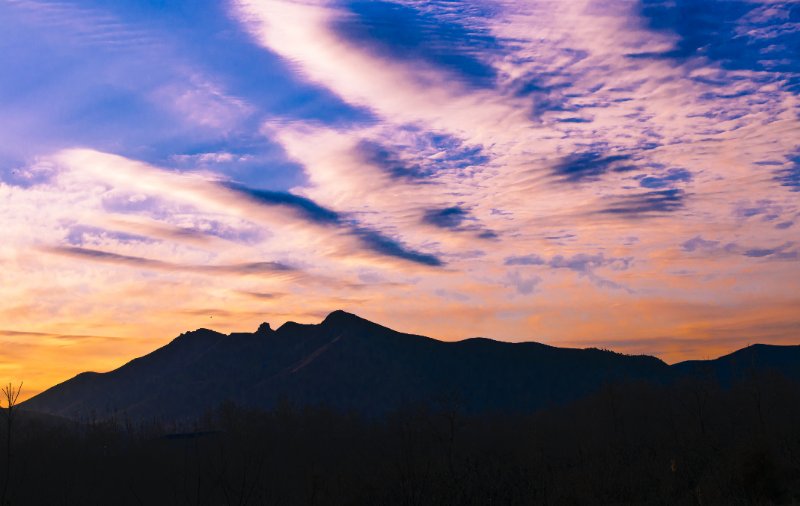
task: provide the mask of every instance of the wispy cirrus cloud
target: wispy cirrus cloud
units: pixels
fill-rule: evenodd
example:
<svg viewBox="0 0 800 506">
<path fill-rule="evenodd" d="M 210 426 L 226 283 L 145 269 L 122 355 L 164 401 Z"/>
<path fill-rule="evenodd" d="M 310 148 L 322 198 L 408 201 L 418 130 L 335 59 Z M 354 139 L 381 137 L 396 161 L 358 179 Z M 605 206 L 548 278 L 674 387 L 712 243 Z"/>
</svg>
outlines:
<svg viewBox="0 0 800 506">
<path fill-rule="evenodd" d="M 593 254 L 579 253 L 571 256 L 567 256 L 559 254 L 555 255 L 548 260 L 536 254 L 505 257 L 504 266 L 541 266 L 551 270 L 565 269 L 576 273 L 580 276 L 588 278 L 594 283 L 601 287 L 618 289 L 624 286 L 596 274 L 595 270 L 605 268 L 614 271 L 626 271 L 632 266 L 634 261 L 633 257 L 608 257 L 602 253 Z"/>
<path fill-rule="evenodd" d="M 260 275 L 269 274 L 283 274 L 297 272 L 295 268 L 279 262 L 250 262 L 246 263 L 217 265 L 211 264 L 198 264 L 192 265 L 173 263 L 160 260 L 119 254 L 110 252 L 71 246 L 72 247 L 56 246 L 42 249 L 44 252 L 76 258 L 123 265 L 137 268 L 210 274 Z"/>
<path fill-rule="evenodd" d="M 260 204 L 271 206 L 283 206 L 299 212 L 304 219 L 323 225 L 331 225 L 344 229 L 349 234 L 359 239 L 364 247 L 376 253 L 410 261 L 424 265 L 437 267 L 444 265 L 443 261 L 434 255 L 416 251 L 379 231 L 360 225 L 357 220 L 345 217 L 342 213 L 336 212 L 321 206 L 310 199 L 287 192 L 277 192 L 248 188 L 238 184 L 227 182 L 222 185 L 230 189 L 248 196 Z"/>
</svg>

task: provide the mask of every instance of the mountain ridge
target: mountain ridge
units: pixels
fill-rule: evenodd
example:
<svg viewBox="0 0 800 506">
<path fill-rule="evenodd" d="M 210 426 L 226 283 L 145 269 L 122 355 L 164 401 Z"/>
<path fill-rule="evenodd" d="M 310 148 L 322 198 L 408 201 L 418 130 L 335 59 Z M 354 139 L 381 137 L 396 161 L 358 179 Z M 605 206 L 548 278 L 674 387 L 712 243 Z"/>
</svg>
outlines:
<svg viewBox="0 0 800 506">
<path fill-rule="evenodd" d="M 420 335 L 402 333 L 338 309 L 317 324 L 287 322 L 274 330 L 265 322 L 253 333 L 234 332 L 227 334 L 204 328 L 182 333 L 167 344 L 106 373 L 82 373 L 39 394 L 22 404 L 23 408 L 69 418 L 122 415 L 136 419 L 158 418 L 190 419 L 226 400 L 249 407 L 268 409 L 285 399 L 301 405 L 325 405 L 340 410 L 380 416 L 406 404 L 434 402 L 447 396 L 459 399 L 466 412 L 531 411 L 570 401 L 589 394 L 608 383 L 632 381 L 666 382 L 682 376 L 703 374 L 710 370 L 728 384 L 737 377 L 742 357 L 750 357 L 749 362 L 788 371 L 800 370 L 800 348 L 762 345 L 744 353 L 747 348 L 711 361 L 690 361 L 669 365 L 650 355 L 627 355 L 595 348 L 562 348 L 535 342 L 510 343 L 482 337 L 447 342 Z"/>
</svg>

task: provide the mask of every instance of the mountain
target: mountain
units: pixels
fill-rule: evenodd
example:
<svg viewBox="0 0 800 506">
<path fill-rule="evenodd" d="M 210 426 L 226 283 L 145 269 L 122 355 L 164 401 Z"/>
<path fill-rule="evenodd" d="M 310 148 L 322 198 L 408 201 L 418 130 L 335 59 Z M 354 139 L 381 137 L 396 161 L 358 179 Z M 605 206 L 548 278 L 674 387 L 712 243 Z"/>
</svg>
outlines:
<svg viewBox="0 0 800 506">
<path fill-rule="evenodd" d="M 35 396 L 21 405 L 25 409 L 71 418 L 104 417 L 115 413 L 135 419 L 160 418 L 170 420 L 188 420 L 228 400 L 243 406 L 271 408 L 284 399 L 298 405 L 320 405 L 370 415 L 380 415 L 407 404 L 456 401 L 466 412 L 528 411 L 563 403 L 589 394 L 610 382 L 642 380 L 666 382 L 677 374 L 694 374 L 712 369 L 716 375 L 737 369 L 726 357 L 710 362 L 686 362 L 671 367 L 654 357 L 624 355 L 605 350 L 560 348 L 532 342 L 508 343 L 478 337 L 452 343 L 398 332 L 343 311 L 334 311 L 319 324 L 310 325 L 287 322 L 275 331 L 265 322 L 256 332 L 225 335 L 206 328 L 184 333 L 165 346 L 107 373 L 82 373 Z M 738 352 L 786 368 L 800 366 L 800 347 L 760 347 L 755 351 Z"/>
<path fill-rule="evenodd" d="M 694 360 L 677 363 L 670 366 L 675 376 L 682 377 L 710 377 L 724 385 L 729 385 L 754 373 L 764 373 L 777 372 L 796 381 L 800 381 L 800 346 L 782 346 L 755 344 L 713 360 Z"/>
</svg>

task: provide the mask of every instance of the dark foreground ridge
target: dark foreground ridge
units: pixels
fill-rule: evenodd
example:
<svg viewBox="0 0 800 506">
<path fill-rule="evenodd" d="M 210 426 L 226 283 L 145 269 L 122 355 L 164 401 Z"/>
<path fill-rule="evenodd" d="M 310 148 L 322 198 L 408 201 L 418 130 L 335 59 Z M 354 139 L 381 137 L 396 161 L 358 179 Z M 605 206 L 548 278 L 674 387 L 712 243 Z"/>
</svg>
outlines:
<svg viewBox="0 0 800 506">
<path fill-rule="evenodd" d="M 265 322 L 256 332 L 225 335 L 206 328 L 184 333 L 165 346 L 107 373 L 83 373 L 28 400 L 21 408 L 78 420 L 114 416 L 137 420 L 155 419 L 177 421 L 194 419 L 226 400 L 243 407 L 269 410 L 284 400 L 299 406 L 321 406 L 368 416 L 380 416 L 407 405 L 435 403 L 443 399 L 456 399 L 466 413 L 527 413 L 575 400 L 599 390 L 603 385 L 639 381 L 663 384 L 684 376 L 713 377 L 725 384 L 754 371 L 775 369 L 793 378 L 800 376 L 800 346 L 752 346 L 716 360 L 687 362 L 670 366 L 651 356 L 627 356 L 606 350 L 558 348 L 537 343 L 510 343 L 478 338 L 449 342 L 397 332 L 344 311 L 334 311 L 316 326 L 287 322 L 275 331 Z"/>
</svg>

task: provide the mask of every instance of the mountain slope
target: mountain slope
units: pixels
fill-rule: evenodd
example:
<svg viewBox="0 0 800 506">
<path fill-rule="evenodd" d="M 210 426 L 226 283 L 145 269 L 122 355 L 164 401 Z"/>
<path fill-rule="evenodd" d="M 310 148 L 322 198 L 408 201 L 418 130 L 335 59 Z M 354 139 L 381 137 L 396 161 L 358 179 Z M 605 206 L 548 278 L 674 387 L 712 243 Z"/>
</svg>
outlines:
<svg viewBox="0 0 800 506">
<path fill-rule="evenodd" d="M 24 402 L 24 408 L 72 418 L 118 414 L 137 419 L 151 418 L 184 419 L 194 417 L 228 399 L 244 406 L 270 408 L 283 398 L 301 405 L 325 405 L 376 416 L 408 403 L 456 401 L 468 412 L 507 411 L 527 411 L 565 402 L 588 394 L 609 382 L 641 379 L 664 382 L 672 375 L 670 367 L 654 357 L 621 355 L 609 351 L 558 348 L 536 343 L 510 343 L 478 338 L 455 342 L 444 342 L 421 336 L 403 334 L 339 310 L 315 326 L 289 322 L 274 331 L 265 323 L 257 332 L 226 335 L 205 329 L 184 333 L 162 348 L 105 374 L 83 373 Z"/>
<path fill-rule="evenodd" d="M 724 385 L 728 385 L 751 374 L 776 372 L 795 380 L 800 381 L 800 345 L 790 346 L 779 346 L 759 344 L 755 344 L 713 360 L 694 360 L 673 364 L 672 369 L 677 376 L 710 376 L 719 381 Z"/>
</svg>

